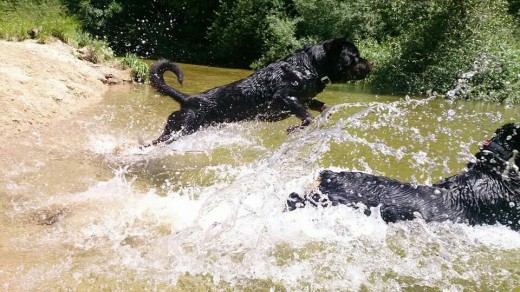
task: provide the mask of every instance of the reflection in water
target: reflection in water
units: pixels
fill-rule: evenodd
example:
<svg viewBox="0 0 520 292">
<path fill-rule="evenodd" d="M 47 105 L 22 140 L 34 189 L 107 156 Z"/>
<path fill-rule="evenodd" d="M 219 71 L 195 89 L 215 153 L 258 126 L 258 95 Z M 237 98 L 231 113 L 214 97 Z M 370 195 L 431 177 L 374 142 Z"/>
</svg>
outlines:
<svg viewBox="0 0 520 292">
<path fill-rule="evenodd" d="M 113 88 L 102 104 L 84 112 L 80 118 L 55 127 L 52 132 L 35 135 L 36 144 L 20 145 L 12 154 L 18 161 L 8 170 L 4 170 L 0 190 L 0 225 L 4 231 L 0 238 L 0 282 L 4 290 L 105 288 L 119 290 L 163 289 L 196 290 L 234 289 L 274 290 L 396 290 L 433 288 L 437 290 L 487 290 L 508 289 L 520 283 L 520 234 L 501 226 L 470 226 L 448 223 L 426 224 L 420 220 L 387 225 L 376 215 L 369 217 L 345 206 L 325 209 L 309 208 L 283 213 L 285 200 L 291 191 L 301 192 L 313 183 L 320 169 L 358 170 L 415 183 L 432 183 L 462 170 L 477 148 L 477 144 L 505 122 L 520 120 L 518 108 L 502 105 L 373 95 L 349 86 L 332 86 L 319 97 L 335 107 L 320 116 L 308 129 L 287 135 L 284 129 L 299 122 L 294 118 L 276 123 L 248 122 L 213 126 L 168 145 L 141 152 L 137 149 L 139 137 L 152 140 L 161 131 L 166 117 L 178 106 L 167 97 L 159 96 L 145 85 Z M 184 92 L 197 92 L 235 80 L 248 74 L 244 71 L 185 65 Z"/>
</svg>

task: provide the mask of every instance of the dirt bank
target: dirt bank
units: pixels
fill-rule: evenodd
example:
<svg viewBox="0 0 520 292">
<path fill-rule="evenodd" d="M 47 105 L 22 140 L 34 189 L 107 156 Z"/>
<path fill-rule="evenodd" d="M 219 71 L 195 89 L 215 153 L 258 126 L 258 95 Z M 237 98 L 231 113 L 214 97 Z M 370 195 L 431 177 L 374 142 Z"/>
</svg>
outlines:
<svg viewBox="0 0 520 292">
<path fill-rule="evenodd" d="M 117 81 L 131 81 L 129 72 L 121 70 L 109 65 L 98 65 L 78 59 L 78 53 L 76 49 L 61 42 L 55 42 L 43 45 L 34 41 L 14 42 L 0 41 L 0 136 L 4 139 L 15 139 L 29 133 L 43 129 L 62 119 L 67 119 L 86 106 L 99 101 L 108 88 L 107 77 L 114 76 Z"/>
</svg>

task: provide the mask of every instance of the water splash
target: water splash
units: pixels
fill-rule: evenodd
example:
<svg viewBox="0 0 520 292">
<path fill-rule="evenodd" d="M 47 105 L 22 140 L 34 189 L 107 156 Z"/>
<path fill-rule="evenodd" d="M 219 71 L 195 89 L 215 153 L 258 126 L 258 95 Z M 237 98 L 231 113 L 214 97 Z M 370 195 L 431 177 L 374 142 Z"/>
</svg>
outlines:
<svg viewBox="0 0 520 292">
<path fill-rule="evenodd" d="M 84 283 L 116 289 L 165 289 L 176 285 L 221 290 L 229 289 L 348 290 L 399 290 L 425 287 L 455 291 L 513 285 L 517 282 L 520 241 L 519 234 L 501 226 L 470 226 L 448 223 L 427 224 L 419 220 L 386 225 L 374 212 L 368 217 L 358 210 L 342 206 L 331 208 L 307 208 L 284 213 L 284 205 L 289 192 L 302 192 L 315 182 L 317 174 L 323 169 L 364 171 L 419 183 L 431 183 L 440 178 L 462 170 L 476 142 L 492 132 L 494 125 L 518 117 L 514 110 L 488 115 L 499 110 L 475 110 L 466 104 L 432 98 L 420 100 L 405 98 L 400 100 L 341 103 L 319 117 L 309 128 L 288 135 L 282 134 L 288 124 L 244 123 L 212 127 L 181 139 L 168 146 L 154 148 L 144 153 L 132 152 L 138 148 L 131 128 L 123 128 L 111 134 L 96 128 L 89 143 L 90 152 L 105 159 L 114 170 L 111 180 L 94 180 L 86 190 L 41 196 L 16 205 L 8 216 L 13 222 L 25 217 L 24 230 L 31 235 L 17 234 L 2 245 L 14 251 L 38 250 L 42 255 L 34 261 L 15 265 L 18 269 L 0 278 L 11 289 L 80 289 Z M 32 215 L 48 209 L 51 215 L 66 209 L 61 218 L 49 225 L 33 225 Z"/>
</svg>

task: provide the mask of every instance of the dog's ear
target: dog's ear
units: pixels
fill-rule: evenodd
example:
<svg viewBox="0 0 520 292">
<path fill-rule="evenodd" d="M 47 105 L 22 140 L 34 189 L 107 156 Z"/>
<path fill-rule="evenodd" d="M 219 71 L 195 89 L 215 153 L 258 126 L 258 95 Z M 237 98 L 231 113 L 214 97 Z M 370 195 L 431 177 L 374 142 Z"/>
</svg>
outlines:
<svg viewBox="0 0 520 292">
<path fill-rule="evenodd" d="M 344 48 L 348 45 L 348 41 L 344 38 L 334 38 L 336 39 L 331 39 L 326 41 L 323 43 L 323 47 L 327 55 L 339 55 Z"/>
<path fill-rule="evenodd" d="M 502 126 L 496 130 L 492 139 L 490 140 L 497 143 L 509 151 L 513 151 L 515 150 L 520 151 L 520 124 L 516 123 L 509 123 Z M 520 156 L 518 156 L 515 162 L 518 166 L 520 163 Z"/>
<path fill-rule="evenodd" d="M 509 123 L 502 126 L 496 130 L 493 139 L 496 143 L 507 145 L 512 148 L 511 150 L 515 149 L 520 151 L 520 124 Z"/>
<path fill-rule="evenodd" d="M 512 151 L 516 150 L 520 152 L 520 124 L 518 123 L 511 123 L 503 126 L 504 129 L 506 129 L 506 134 L 507 136 L 505 138 L 507 143 L 511 146 L 512 150 Z M 520 155 L 517 155 L 515 162 L 516 166 L 520 166 Z"/>
<path fill-rule="evenodd" d="M 336 39 L 331 39 L 324 42 L 323 45 L 324 50 L 329 56 L 340 55 L 342 51 L 346 49 L 349 53 L 357 55 L 359 55 L 359 52 L 357 48 L 354 44 L 354 43 L 349 40 L 345 38 L 334 38 Z"/>
<path fill-rule="evenodd" d="M 509 131 L 510 131 L 508 137 L 506 137 L 507 142 L 510 143 L 514 151 L 515 149 L 519 151 L 520 151 L 520 124 L 516 123 L 511 123 L 509 124 L 508 124 L 510 128 Z"/>
</svg>

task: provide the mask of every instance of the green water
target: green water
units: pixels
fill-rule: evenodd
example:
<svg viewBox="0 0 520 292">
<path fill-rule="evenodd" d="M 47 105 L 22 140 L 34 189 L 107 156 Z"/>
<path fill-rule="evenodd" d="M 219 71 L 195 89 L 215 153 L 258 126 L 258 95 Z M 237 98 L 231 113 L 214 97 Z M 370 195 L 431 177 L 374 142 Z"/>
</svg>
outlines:
<svg viewBox="0 0 520 292">
<path fill-rule="evenodd" d="M 329 129 L 337 128 L 353 137 L 336 137 L 332 139 L 328 150 L 321 154 L 315 165 L 323 168 L 334 167 L 363 170 L 370 168 L 373 172 L 407 181 L 432 182 L 460 171 L 473 153 L 477 151 L 478 143 L 487 139 L 496 128 L 508 121 L 518 121 L 518 106 L 437 99 L 414 98 L 408 102 L 409 97 L 376 95 L 361 85 L 331 85 L 317 98 L 335 107 L 323 126 Z M 276 123 L 243 122 L 238 130 L 247 133 L 247 139 L 254 140 L 253 145 L 233 145 L 229 147 L 215 147 L 209 155 L 203 151 L 197 151 L 170 158 L 161 157 L 161 163 L 167 166 L 161 174 L 152 170 L 147 180 L 163 181 L 167 178 L 182 182 L 188 180 L 201 166 L 227 164 L 237 165 L 249 163 L 278 148 L 289 139 L 302 134 L 286 135 L 286 128 L 299 122 L 295 117 Z M 178 109 L 178 104 L 170 98 L 158 95 L 147 86 L 138 86 L 129 93 L 127 89 L 115 87 L 109 94 L 106 101 L 112 110 L 109 114 L 114 117 L 106 125 L 115 134 L 122 132 L 131 137 L 143 136 L 148 141 L 160 134 L 166 118 L 171 112 Z M 251 72 L 243 70 L 233 70 L 190 65 L 184 65 L 185 81 L 183 86 L 178 85 L 171 74 L 167 79 L 169 83 L 186 93 L 197 93 L 247 76 Z M 198 183 L 211 184 L 213 177 L 199 179 Z M 358 119 L 354 116 L 370 111 Z M 235 125 L 223 125 L 228 129 Z M 377 147 L 382 146 L 389 149 L 382 150 Z M 314 112 L 315 117 L 320 113 Z"/>
<path fill-rule="evenodd" d="M 359 85 L 330 85 L 318 98 L 333 107 L 329 112 L 319 115 L 307 129 L 287 135 L 286 128 L 299 122 L 295 117 L 275 123 L 249 122 L 213 126 L 164 146 L 143 153 L 138 151 L 139 139 L 150 140 L 158 137 L 168 115 L 179 107 L 171 98 L 159 95 L 147 85 L 113 86 L 102 103 L 85 110 L 78 118 L 55 125 L 52 131 L 35 135 L 33 144 L 20 145 L 18 153 L 9 153 L 18 160 L 0 181 L 0 217 L 0 288 L 6 291 L 75 290 L 269 291 L 506 291 L 520 288 L 520 235 L 502 226 L 470 226 L 449 223 L 429 224 L 418 221 L 387 224 L 376 216 L 368 217 L 345 206 L 325 209 L 308 208 L 292 212 L 282 212 L 289 192 L 303 190 L 312 183 L 320 169 L 360 170 L 410 182 L 428 184 L 462 171 L 481 141 L 488 139 L 497 127 L 507 122 L 520 121 L 520 112 L 517 106 L 428 98 L 377 95 Z M 172 75 L 166 80 L 185 93 L 195 93 L 245 77 L 251 72 L 180 64 L 185 73 L 184 86 L 176 85 Z"/>
</svg>

